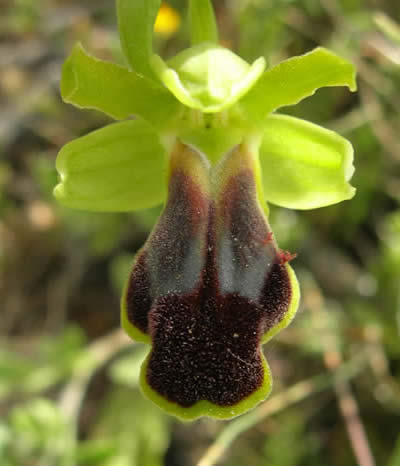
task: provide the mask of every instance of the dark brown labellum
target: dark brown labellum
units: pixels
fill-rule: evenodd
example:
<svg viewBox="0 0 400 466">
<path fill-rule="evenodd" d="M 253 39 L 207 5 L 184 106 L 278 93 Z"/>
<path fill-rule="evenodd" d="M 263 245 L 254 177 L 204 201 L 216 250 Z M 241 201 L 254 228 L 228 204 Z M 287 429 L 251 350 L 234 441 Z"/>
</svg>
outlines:
<svg viewBox="0 0 400 466">
<path fill-rule="evenodd" d="M 165 399 L 182 407 L 191 407 L 202 399 L 221 407 L 233 406 L 250 396 L 263 386 L 265 375 L 261 343 L 264 335 L 282 321 L 292 302 L 292 286 L 286 262 L 292 258 L 277 248 L 270 228 L 258 198 L 255 177 L 255 162 L 244 145 L 236 147 L 212 171 L 200 153 L 179 143 L 171 156 L 168 202 L 150 237 L 138 255 L 130 277 L 125 297 L 126 316 L 131 325 L 150 337 L 152 349 L 147 362 L 145 380 L 150 388 Z"/>
</svg>

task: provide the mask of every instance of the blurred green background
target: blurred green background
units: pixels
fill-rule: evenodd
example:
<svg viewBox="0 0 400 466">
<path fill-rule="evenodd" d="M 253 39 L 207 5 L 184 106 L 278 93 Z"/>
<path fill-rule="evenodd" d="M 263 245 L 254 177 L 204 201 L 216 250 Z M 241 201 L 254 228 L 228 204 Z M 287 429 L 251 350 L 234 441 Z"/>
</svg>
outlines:
<svg viewBox="0 0 400 466">
<path fill-rule="evenodd" d="M 271 223 L 282 248 L 299 252 L 293 264 L 302 286 L 301 308 L 293 324 L 264 348 L 276 380 L 271 398 L 250 414 L 226 423 L 206 419 L 185 425 L 167 416 L 142 397 L 137 387 L 138 372 L 146 347 L 130 342 L 119 329 L 119 296 L 134 253 L 143 244 L 161 209 L 129 214 L 97 214 L 68 210 L 56 204 L 51 193 L 57 179 L 54 164 L 57 152 L 64 143 L 108 123 L 106 116 L 92 111 L 80 111 L 61 102 L 58 87 L 61 65 L 76 41 L 80 40 L 88 51 L 104 59 L 121 61 L 114 0 L 0 0 L 0 466 L 209 466 L 213 464 L 228 466 L 354 466 L 400 466 L 400 3 L 394 0 L 219 0 L 214 2 L 223 44 L 239 52 L 248 61 L 264 54 L 270 65 L 323 44 L 357 65 L 359 90 L 355 95 L 342 88 L 324 89 L 295 107 L 283 110 L 335 130 L 351 140 L 355 148 L 355 199 L 330 207 L 303 213 L 272 207 Z M 187 5 L 185 0 L 169 1 L 174 13 L 166 8 L 154 42 L 159 52 L 167 57 L 188 44 L 188 30 L 184 22 L 178 25 Z"/>
</svg>

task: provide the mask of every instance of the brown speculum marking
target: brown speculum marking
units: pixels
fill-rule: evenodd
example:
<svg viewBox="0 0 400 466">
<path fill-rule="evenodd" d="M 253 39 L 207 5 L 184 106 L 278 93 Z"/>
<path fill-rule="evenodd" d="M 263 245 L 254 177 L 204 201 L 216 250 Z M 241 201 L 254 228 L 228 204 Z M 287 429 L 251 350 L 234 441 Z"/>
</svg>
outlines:
<svg viewBox="0 0 400 466">
<path fill-rule="evenodd" d="M 153 346 L 147 367 L 146 381 L 152 389 L 168 400 L 188 408 L 202 399 L 220 406 L 232 406 L 252 394 L 263 384 L 264 374 L 260 344 L 263 335 L 282 320 L 289 307 L 292 293 L 288 272 L 257 197 L 253 164 L 250 154 L 240 145 L 223 159 L 211 177 L 209 168 L 199 153 L 179 143 L 171 156 L 171 163 L 168 201 L 162 214 L 150 237 L 138 255 L 130 279 L 126 296 L 127 315 L 131 324 L 150 336 Z"/>
</svg>

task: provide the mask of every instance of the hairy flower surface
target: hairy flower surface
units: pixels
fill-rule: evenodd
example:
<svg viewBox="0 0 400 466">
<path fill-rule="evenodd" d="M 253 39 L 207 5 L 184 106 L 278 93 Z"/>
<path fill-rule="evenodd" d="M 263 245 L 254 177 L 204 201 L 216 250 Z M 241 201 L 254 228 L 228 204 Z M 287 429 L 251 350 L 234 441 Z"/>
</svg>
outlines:
<svg viewBox="0 0 400 466">
<path fill-rule="evenodd" d="M 149 398 L 170 413 L 183 419 L 194 419 L 202 415 L 229 418 L 245 412 L 267 397 L 271 388 L 271 375 L 260 346 L 290 323 L 298 307 L 299 289 L 295 275 L 288 263 L 294 256 L 279 249 L 268 222 L 267 201 L 289 208 L 307 209 L 325 206 L 351 198 L 356 190 L 348 184 L 353 172 L 353 152 L 350 143 L 335 133 L 299 119 L 273 112 L 280 107 L 294 104 L 324 86 L 346 85 L 355 90 L 354 70 L 351 64 L 323 48 L 318 48 L 305 55 L 287 60 L 267 70 L 265 60 L 260 58 L 250 65 L 230 51 L 220 46 L 212 6 L 208 0 L 192 0 L 189 6 L 193 46 L 166 62 L 152 52 L 152 32 L 160 4 L 160 0 L 116 0 L 121 40 L 128 67 L 124 67 L 90 57 L 79 44 L 64 64 L 61 86 L 63 99 L 80 107 L 98 109 L 121 121 L 73 141 L 62 148 L 56 161 L 61 180 L 55 191 L 56 197 L 67 206 L 98 211 L 129 211 L 153 206 L 165 201 L 164 209 L 147 241 L 136 257 L 122 299 L 121 319 L 123 327 L 134 340 L 151 344 L 151 350 L 141 368 L 141 388 Z"/>
<path fill-rule="evenodd" d="M 181 416 L 190 417 L 203 412 L 219 417 L 233 416 L 266 397 L 270 390 L 269 369 L 259 346 L 280 326 L 287 325 L 297 308 L 298 298 L 297 283 L 284 255 L 277 248 L 257 194 L 254 157 L 244 143 L 235 147 L 211 170 L 210 164 L 200 153 L 178 142 L 171 153 L 168 197 L 164 211 L 146 244 L 137 256 L 123 299 L 123 320 L 128 333 L 134 338 L 154 345 L 145 365 L 142 382 L 146 394 L 173 413 L 178 409 Z"/>
</svg>

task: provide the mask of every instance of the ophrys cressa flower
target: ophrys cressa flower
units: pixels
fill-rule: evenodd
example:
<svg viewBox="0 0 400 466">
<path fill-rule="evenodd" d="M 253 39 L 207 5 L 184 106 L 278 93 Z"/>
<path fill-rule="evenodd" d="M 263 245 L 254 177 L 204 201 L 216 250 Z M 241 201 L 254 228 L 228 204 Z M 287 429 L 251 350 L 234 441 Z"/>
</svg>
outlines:
<svg viewBox="0 0 400 466">
<path fill-rule="evenodd" d="M 67 144 L 60 153 L 56 164 L 62 178 L 54 193 L 66 205 L 89 210 L 126 211 L 152 206 L 165 201 L 164 209 L 148 240 L 137 255 L 122 298 L 122 325 L 134 340 L 151 344 L 151 349 L 141 369 L 141 388 L 148 397 L 172 414 L 187 420 L 204 415 L 226 419 L 244 412 L 266 398 L 271 388 L 271 375 L 260 346 L 292 321 L 298 305 L 299 289 L 295 275 L 288 262 L 294 255 L 280 250 L 268 222 L 267 200 L 284 207 L 304 209 L 320 207 L 351 198 L 355 192 L 348 182 L 353 172 L 351 144 L 337 134 L 302 120 L 272 113 L 279 107 L 296 103 L 322 86 L 343 85 L 355 88 L 353 65 L 321 47 L 301 57 L 295 57 L 265 71 L 265 61 L 262 57 L 251 65 L 217 43 L 217 32 L 211 4 L 205 0 L 191 1 L 189 10 L 193 46 L 166 62 L 152 53 L 152 29 L 160 2 L 153 0 L 117 0 L 122 47 L 129 64 L 129 69 L 95 59 L 78 46 L 64 65 L 61 87 L 64 99 L 79 106 L 99 109 L 118 119 L 125 119 Z M 137 119 L 125 120 L 133 114 Z"/>
</svg>

